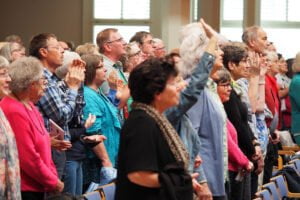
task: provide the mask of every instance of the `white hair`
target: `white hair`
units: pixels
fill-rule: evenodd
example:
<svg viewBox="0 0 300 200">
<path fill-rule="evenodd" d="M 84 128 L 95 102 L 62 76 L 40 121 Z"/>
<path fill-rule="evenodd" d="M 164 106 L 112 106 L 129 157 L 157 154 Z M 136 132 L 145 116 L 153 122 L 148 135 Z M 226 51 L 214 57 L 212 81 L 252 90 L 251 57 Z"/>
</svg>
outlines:
<svg viewBox="0 0 300 200">
<path fill-rule="evenodd" d="M 64 51 L 63 58 L 63 62 L 62 66 L 58 67 L 55 72 L 56 75 L 61 79 L 63 79 L 66 75 L 68 71 L 68 67 L 73 61 L 73 60 L 77 59 L 81 59 L 78 53 L 70 51 Z"/>
<path fill-rule="evenodd" d="M 192 23 L 187 25 L 183 28 L 181 32 L 180 43 L 180 51 L 181 61 L 179 62 L 178 69 L 182 76 L 185 77 L 191 74 L 191 73 L 202 56 L 204 52 L 209 40 L 205 33 L 204 29 L 202 27 L 199 23 Z"/>
<path fill-rule="evenodd" d="M 266 55 L 267 59 L 268 59 L 273 62 L 277 60 L 278 58 L 278 56 L 276 52 L 272 51 L 266 51 Z"/>
</svg>

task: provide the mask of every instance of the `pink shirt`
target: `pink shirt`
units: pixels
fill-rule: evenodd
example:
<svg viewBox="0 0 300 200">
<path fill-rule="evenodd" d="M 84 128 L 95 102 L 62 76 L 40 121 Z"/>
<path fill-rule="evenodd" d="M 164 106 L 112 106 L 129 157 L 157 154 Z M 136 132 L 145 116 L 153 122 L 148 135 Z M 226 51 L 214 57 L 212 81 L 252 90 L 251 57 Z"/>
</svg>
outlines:
<svg viewBox="0 0 300 200">
<path fill-rule="evenodd" d="M 226 122 L 227 128 L 227 133 L 228 153 L 228 168 L 230 171 L 234 171 L 236 172 L 240 169 L 238 168 L 246 169 L 247 166 L 249 162 L 248 158 L 247 158 L 241 150 L 238 145 L 238 141 L 236 129 L 235 128 L 229 120 L 227 118 L 227 124 Z"/>
<path fill-rule="evenodd" d="M 9 97 L 4 97 L 0 104 L 0 106 L 10 123 L 15 135 L 19 155 L 21 174 L 21 191 L 29 191 L 38 192 L 53 191 L 57 185 L 58 179 L 57 172 L 51 157 L 51 149 L 50 138 L 48 133 L 44 126 L 43 118 L 35 106 L 31 102 L 32 110 L 27 109 L 23 104 Z"/>
</svg>

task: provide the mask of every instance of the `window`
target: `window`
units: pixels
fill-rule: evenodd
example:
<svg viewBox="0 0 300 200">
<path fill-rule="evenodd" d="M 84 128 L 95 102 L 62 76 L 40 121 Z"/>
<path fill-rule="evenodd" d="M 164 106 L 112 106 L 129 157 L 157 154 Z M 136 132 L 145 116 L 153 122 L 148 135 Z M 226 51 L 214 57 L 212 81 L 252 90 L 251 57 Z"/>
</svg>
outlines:
<svg viewBox="0 0 300 200">
<path fill-rule="evenodd" d="M 270 42 L 274 42 L 276 48 L 279 53 L 282 53 L 285 58 L 289 58 L 294 57 L 299 50 L 300 38 L 299 36 L 300 32 L 300 11 L 299 13 L 300 1 L 298 0 L 261 0 L 261 8 L 260 12 L 261 18 L 261 25 L 267 33 Z"/>
<path fill-rule="evenodd" d="M 98 33 L 102 30 L 109 27 L 113 28 L 117 28 L 126 41 L 128 42 L 130 38 L 134 35 L 135 32 L 140 31 L 149 31 L 150 17 L 150 0 L 94 0 L 94 7 L 93 5 L 94 10 L 93 23 L 94 24 L 93 29 L 93 37 L 95 42 Z"/>
<path fill-rule="evenodd" d="M 191 18 L 192 20 L 190 21 L 195 22 L 199 21 L 199 13 L 198 15 L 199 9 L 198 10 L 199 4 L 199 0 L 192 0 L 190 5 L 192 6 L 190 8 L 191 12 Z"/>
<path fill-rule="evenodd" d="M 243 32 L 243 28 L 242 27 L 243 21 L 244 1 L 240 0 L 223 0 L 221 6 L 221 27 L 220 31 L 222 35 L 223 35 L 230 40 L 237 41 L 241 41 L 241 37 Z"/>
</svg>

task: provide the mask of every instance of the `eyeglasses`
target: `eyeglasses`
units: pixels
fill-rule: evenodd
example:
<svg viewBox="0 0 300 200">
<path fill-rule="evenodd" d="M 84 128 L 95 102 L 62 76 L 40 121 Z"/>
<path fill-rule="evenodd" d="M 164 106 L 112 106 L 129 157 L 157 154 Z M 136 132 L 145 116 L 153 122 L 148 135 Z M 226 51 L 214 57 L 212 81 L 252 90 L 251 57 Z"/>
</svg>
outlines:
<svg viewBox="0 0 300 200">
<path fill-rule="evenodd" d="M 121 36 L 120 38 L 115 40 L 105 42 L 107 43 L 120 42 L 124 42 L 124 40 Z"/>
<path fill-rule="evenodd" d="M 8 72 L 6 71 L 0 73 L 0 78 L 6 78 L 10 77 Z"/>
<path fill-rule="evenodd" d="M 165 50 L 165 49 L 164 45 L 163 47 L 157 48 L 154 49 L 156 50 Z"/>
<path fill-rule="evenodd" d="M 38 81 L 40 82 L 44 85 L 46 85 L 48 83 L 46 78 L 43 76 L 39 78 Z"/>
<path fill-rule="evenodd" d="M 130 58 L 131 57 L 140 56 L 141 55 L 141 51 L 139 51 L 134 54 L 127 56 Z"/>
<path fill-rule="evenodd" d="M 102 65 L 99 65 L 95 67 L 96 69 L 100 69 L 104 67 L 103 63 Z"/>
<path fill-rule="evenodd" d="M 63 50 L 65 50 L 60 46 L 45 46 L 47 47 L 43 47 L 47 49 L 52 48 L 58 51 Z"/>
<path fill-rule="evenodd" d="M 217 85 L 224 88 L 228 88 L 226 89 L 231 88 L 231 83 L 226 83 L 224 84 L 219 84 Z"/>
</svg>

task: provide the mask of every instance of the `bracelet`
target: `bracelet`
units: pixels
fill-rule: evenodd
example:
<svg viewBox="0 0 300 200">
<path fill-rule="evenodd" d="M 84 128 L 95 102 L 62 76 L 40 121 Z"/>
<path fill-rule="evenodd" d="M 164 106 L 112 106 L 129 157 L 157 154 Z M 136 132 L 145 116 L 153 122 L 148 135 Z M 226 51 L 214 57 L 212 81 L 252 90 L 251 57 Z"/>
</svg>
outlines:
<svg viewBox="0 0 300 200">
<path fill-rule="evenodd" d="M 261 85 L 265 85 L 265 81 L 259 81 L 259 83 L 257 84 Z"/>
</svg>

